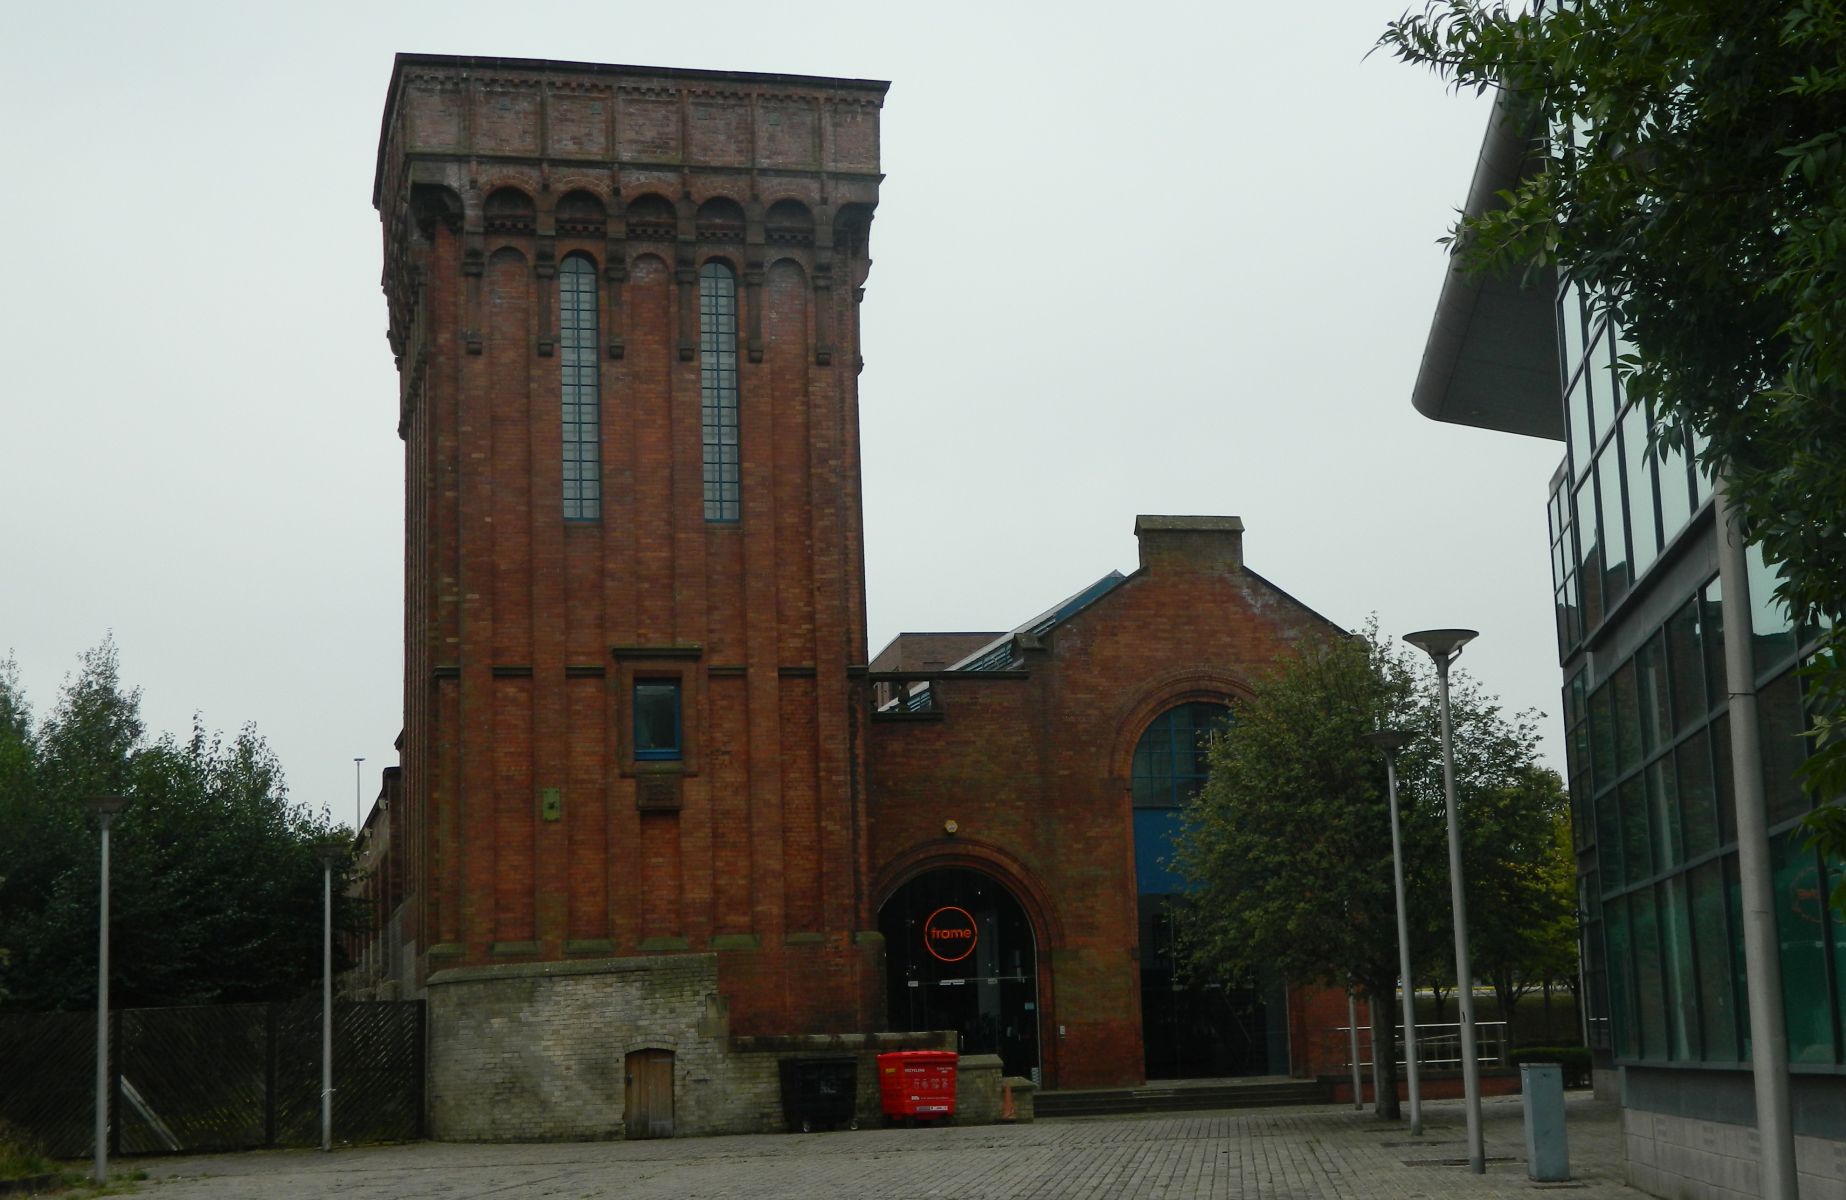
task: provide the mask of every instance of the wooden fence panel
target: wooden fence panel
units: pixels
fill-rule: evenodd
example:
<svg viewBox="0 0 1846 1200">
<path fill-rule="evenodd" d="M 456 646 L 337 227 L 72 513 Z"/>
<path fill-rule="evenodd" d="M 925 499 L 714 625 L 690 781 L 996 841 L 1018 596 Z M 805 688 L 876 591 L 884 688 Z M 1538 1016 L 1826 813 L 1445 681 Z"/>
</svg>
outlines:
<svg viewBox="0 0 1846 1200">
<path fill-rule="evenodd" d="M 265 1120 L 267 1039 L 266 1005 L 221 1006 L 124 1010 L 119 1016 L 115 1136 L 118 1153 L 145 1153 L 250 1148 L 268 1143 Z"/>
<path fill-rule="evenodd" d="M 0 1120 L 26 1133 L 48 1153 L 60 1157 L 81 1157 L 91 1152 L 93 1128 L 96 1019 L 93 1013 L 28 1013 L 0 1015 Z"/>
</svg>

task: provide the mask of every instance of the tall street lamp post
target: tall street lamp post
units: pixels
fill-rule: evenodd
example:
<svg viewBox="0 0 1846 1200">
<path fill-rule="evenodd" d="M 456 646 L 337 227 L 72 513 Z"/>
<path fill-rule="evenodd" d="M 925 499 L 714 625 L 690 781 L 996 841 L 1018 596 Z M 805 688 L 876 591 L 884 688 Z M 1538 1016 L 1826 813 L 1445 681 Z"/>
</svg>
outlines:
<svg viewBox="0 0 1846 1200">
<path fill-rule="evenodd" d="M 1367 740 L 1384 754 L 1387 771 L 1401 983 L 1403 996 L 1403 1016 L 1411 1135 L 1421 1135 L 1419 1056 L 1416 1031 L 1415 992 L 1411 969 L 1411 956 L 1407 917 L 1405 878 L 1394 762 L 1396 753 L 1414 739 L 1412 733 L 1396 730 L 1378 730 L 1365 735 Z M 1374 1045 L 1378 1035 L 1374 1028 Z"/>
<path fill-rule="evenodd" d="M 332 879 L 334 867 L 345 859 L 349 849 L 342 843 L 326 843 L 316 848 L 323 865 L 324 917 L 323 959 L 323 989 L 321 1121 L 321 1149 L 330 1152 L 332 1143 L 333 1057 L 333 957 L 332 920 L 333 904 Z"/>
<path fill-rule="evenodd" d="M 1449 691 L 1449 669 L 1467 643 L 1479 635 L 1477 631 L 1464 629 L 1434 629 L 1407 634 L 1405 640 L 1431 656 L 1439 677 L 1440 725 L 1455 947 L 1456 971 L 1470 1172 L 1484 1175 L 1485 1161 L 1471 966 L 1468 941 L 1467 914 L 1458 811 L 1455 791 Z"/>
<path fill-rule="evenodd" d="M 100 903 L 98 973 L 97 1028 L 95 1063 L 94 1155 L 93 1178 L 98 1185 L 107 1184 L 108 1129 L 109 1033 L 108 1029 L 110 930 L 110 833 L 113 819 L 128 804 L 128 798 L 120 795 L 99 795 L 86 800 L 86 808 L 98 817 L 100 828 Z"/>
</svg>

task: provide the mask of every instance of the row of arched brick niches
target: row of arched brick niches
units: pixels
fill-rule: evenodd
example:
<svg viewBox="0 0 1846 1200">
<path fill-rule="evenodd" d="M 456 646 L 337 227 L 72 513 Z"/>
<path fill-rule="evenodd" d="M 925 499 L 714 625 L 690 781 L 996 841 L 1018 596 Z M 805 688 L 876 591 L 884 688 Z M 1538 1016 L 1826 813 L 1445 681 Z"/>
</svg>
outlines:
<svg viewBox="0 0 1846 1200">
<path fill-rule="evenodd" d="M 678 235 L 685 215 L 681 205 L 656 192 L 643 192 L 620 202 L 620 213 L 629 239 L 671 241 Z M 813 211 L 801 199 L 785 197 L 765 203 L 760 200 L 764 241 L 771 246 L 813 247 L 816 225 Z M 584 189 L 572 189 L 559 196 L 551 214 L 557 235 L 596 238 L 606 236 L 610 220 L 609 206 L 601 196 Z M 481 225 L 486 233 L 527 234 L 537 232 L 538 208 L 532 197 L 519 187 L 501 186 L 488 193 L 481 205 Z M 695 206 L 688 200 L 693 231 L 699 241 L 744 243 L 749 220 L 744 203 L 722 195 L 709 197 Z M 834 216 L 831 242 L 844 254 L 862 254 L 870 206 L 854 203 L 842 205 Z"/>
<path fill-rule="evenodd" d="M 787 197 L 745 204 L 726 195 L 676 203 L 656 191 L 606 197 L 580 187 L 559 192 L 547 215 L 525 189 L 504 184 L 487 191 L 472 215 L 464 198 L 442 185 L 419 185 L 414 189 L 412 218 L 426 240 L 440 223 L 455 231 L 478 230 L 488 251 L 492 293 L 514 283 L 514 270 L 528 270 L 534 262 L 521 247 L 539 234 L 543 215 L 565 255 L 584 255 L 601 268 L 605 254 L 622 254 L 624 287 L 646 292 L 671 283 L 682 232 L 692 235 L 694 266 L 721 259 L 738 274 L 740 315 L 746 318 L 753 299 L 744 288 L 744 270 L 767 263 L 762 306 L 768 321 L 746 321 L 773 342 L 788 333 L 787 318 L 798 316 L 805 322 L 806 293 L 819 276 L 835 287 L 858 288 L 864 282 L 872 205 L 854 202 L 839 205 L 831 218 L 831 237 L 816 256 L 816 214 L 803 200 Z M 650 318 L 666 318 L 638 294 L 635 308 L 624 302 L 621 321 L 631 329 Z M 621 330 L 605 329 L 612 355 L 620 355 Z M 809 331 L 821 347 L 830 342 L 825 331 Z"/>
<path fill-rule="evenodd" d="M 465 201 L 447 188 L 421 184 L 415 190 L 415 221 L 426 236 L 439 221 L 478 229 L 488 236 L 529 236 L 539 233 L 540 216 L 549 215 L 552 233 L 563 239 L 605 240 L 613 234 L 635 242 L 674 243 L 687 231 L 703 246 L 745 245 L 752 222 L 744 204 L 728 196 L 713 196 L 695 205 L 689 199 L 679 204 L 656 192 L 644 192 L 624 200 L 616 196 L 620 229 L 614 227 L 609 204 L 602 196 L 584 189 L 572 189 L 561 194 L 544 215 L 531 195 L 516 186 L 501 186 L 489 191 L 479 205 L 478 222 L 468 222 Z M 770 255 L 813 250 L 817 242 L 815 213 L 800 199 L 785 197 L 768 202 L 752 201 L 752 207 L 760 207 L 761 241 Z M 833 214 L 828 244 L 834 255 L 848 260 L 865 258 L 872 206 L 856 202 L 840 205 Z"/>
</svg>

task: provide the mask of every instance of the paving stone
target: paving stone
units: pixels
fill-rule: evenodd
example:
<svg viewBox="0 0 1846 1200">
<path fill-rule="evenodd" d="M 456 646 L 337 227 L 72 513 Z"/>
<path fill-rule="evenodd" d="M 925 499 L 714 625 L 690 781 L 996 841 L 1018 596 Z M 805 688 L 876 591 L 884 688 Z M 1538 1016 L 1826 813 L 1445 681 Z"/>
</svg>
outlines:
<svg viewBox="0 0 1846 1200">
<path fill-rule="evenodd" d="M 1488 1172 L 1474 1177 L 1463 1167 L 1406 1164 L 1466 1153 L 1460 1102 L 1425 1103 L 1424 1151 L 1400 1124 L 1384 1125 L 1365 1113 L 1322 1107 L 1041 1120 L 1031 1125 L 872 1130 L 808 1135 L 753 1135 L 628 1142 L 525 1144 L 426 1143 L 320 1152 L 290 1151 L 143 1160 L 154 1200 L 298 1200 L 337 1196 L 354 1200 L 465 1200 L 477 1197 L 668 1200 L 747 1196 L 757 1200 L 801 1200 L 832 1196 L 888 1200 L 996 1200 L 1017 1198 L 1179 1200 L 1464 1200 L 1489 1200 L 1557 1189 L 1525 1178 L 1520 1100 L 1511 1096 L 1483 1102 Z M 1621 1122 L 1616 1106 L 1584 1097 L 1566 1103 L 1574 1198 L 1638 1200 L 1641 1194 L 1623 1184 Z"/>
</svg>

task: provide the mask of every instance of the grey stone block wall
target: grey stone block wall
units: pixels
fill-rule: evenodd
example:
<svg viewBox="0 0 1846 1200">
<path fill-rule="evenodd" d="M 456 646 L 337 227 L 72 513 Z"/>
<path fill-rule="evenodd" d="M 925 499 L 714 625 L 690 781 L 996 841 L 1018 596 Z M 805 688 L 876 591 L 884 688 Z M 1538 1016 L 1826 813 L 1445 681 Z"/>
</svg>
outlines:
<svg viewBox="0 0 1846 1200">
<path fill-rule="evenodd" d="M 777 1106 L 775 1065 L 728 1054 L 728 1033 L 717 991 L 715 955 L 672 956 L 454 969 L 428 979 L 430 1062 L 429 1119 L 432 1136 L 444 1140 L 573 1140 L 623 1137 L 625 1059 L 635 1049 L 672 1050 L 675 1134 L 761 1131 Z"/>
<path fill-rule="evenodd" d="M 1035 1119 L 1035 1097 L 1037 1086 L 1027 1077 L 1005 1077 L 1002 1081 L 1004 1087 L 1008 1088 L 1012 1091 L 1014 1104 L 1014 1115 L 1012 1120 L 1017 1123 L 1032 1123 Z"/>
<path fill-rule="evenodd" d="M 897 1049 L 954 1049 L 954 1033 L 874 1034 L 731 1038 L 718 990 L 715 954 L 679 955 L 450 969 L 428 978 L 429 1124 L 432 1138 L 456 1141 L 613 1140 L 624 1136 L 626 1055 L 639 1049 L 673 1052 L 673 1132 L 675 1136 L 781 1130 L 780 1062 L 789 1057 L 854 1057 L 858 1062 L 858 1116 L 861 1124 L 875 1124 L 881 1115 L 876 1055 Z M 974 1055 L 964 1088 L 973 1088 L 980 1098 L 957 1102 L 965 1124 L 999 1119 L 999 1059 Z"/>
<path fill-rule="evenodd" d="M 775 1037 L 743 1037 L 732 1039 L 732 1053 L 741 1059 L 766 1062 L 774 1113 L 767 1128 L 782 1129 L 778 1063 L 787 1058 L 828 1058 L 853 1057 L 857 1062 L 856 1118 L 861 1127 L 876 1127 L 883 1117 L 877 1061 L 878 1054 L 903 1050 L 955 1050 L 958 1036 L 951 1031 L 934 1032 L 877 1033 L 866 1035 L 810 1035 Z"/>
<path fill-rule="evenodd" d="M 958 1063 L 956 1109 L 957 1120 L 964 1124 L 990 1124 L 999 1122 L 1001 1109 L 1002 1061 L 998 1055 L 962 1055 Z"/>
<path fill-rule="evenodd" d="M 1761 1195 L 1759 1138 L 1753 1127 L 1628 1109 L 1622 1114 L 1629 1184 L 1666 1200 L 1736 1200 Z M 1795 1139 L 1799 1190 L 1802 1200 L 1846 1200 L 1846 1143 L 1823 1138 L 1799 1136 Z"/>
</svg>

